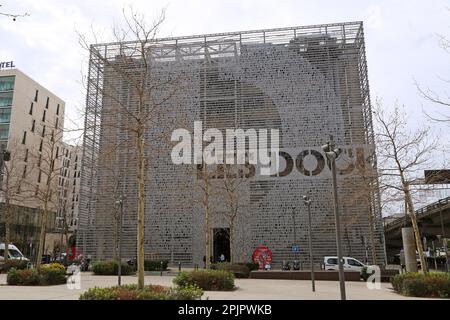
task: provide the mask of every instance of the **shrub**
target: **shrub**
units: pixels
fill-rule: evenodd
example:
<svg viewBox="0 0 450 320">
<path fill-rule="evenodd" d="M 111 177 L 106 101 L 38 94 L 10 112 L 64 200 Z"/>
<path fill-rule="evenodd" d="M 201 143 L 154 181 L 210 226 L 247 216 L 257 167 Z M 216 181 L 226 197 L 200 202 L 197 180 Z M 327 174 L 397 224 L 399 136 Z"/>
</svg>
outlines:
<svg viewBox="0 0 450 320">
<path fill-rule="evenodd" d="M 138 289 L 136 285 L 125 285 L 123 286 L 118 286 L 107 288 L 92 288 L 80 295 L 79 299 L 82 300 L 193 300 L 200 299 L 204 292 L 199 288 L 195 286 L 172 288 L 156 285 L 147 285 L 141 290 Z"/>
<path fill-rule="evenodd" d="M 118 273 L 118 262 L 112 261 L 98 261 L 93 264 L 92 269 L 95 275 L 117 275 Z M 131 267 L 126 263 L 122 263 L 121 268 L 121 274 L 124 275 L 129 275 L 133 273 L 134 272 Z"/>
<path fill-rule="evenodd" d="M 249 278 L 250 274 L 250 268 L 245 264 L 239 263 L 241 264 L 235 263 L 237 264 L 225 263 L 219 263 L 215 265 L 215 266 L 217 270 L 225 270 L 231 272 L 237 278 Z"/>
<path fill-rule="evenodd" d="M 7 284 L 12 285 L 19 285 L 21 282 L 21 278 L 17 271 L 17 269 L 13 268 L 12 268 L 8 271 L 7 278 Z"/>
<path fill-rule="evenodd" d="M 245 265 L 249 268 L 250 271 L 254 271 L 259 270 L 259 263 L 251 262 L 247 262 L 249 263 L 242 263 Z"/>
<path fill-rule="evenodd" d="M 186 287 L 191 285 L 195 285 L 199 287 L 204 290 L 217 291 L 229 291 L 234 289 L 234 276 L 231 272 L 224 270 L 195 270 L 197 271 L 185 272 L 180 272 L 177 276 L 173 281 L 180 287 Z"/>
<path fill-rule="evenodd" d="M 444 273 L 429 273 L 425 274 L 421 273 L 406 273 L 404 274 L 399 274 L 392 278 L 391 282 L 395 291 L 407 296 L 426 297 L 435 297 L 448 298 L 450 295 L 450 274 Z"/>
<path fill-rule="evenodd" d="M 28 265 L 28 262 L 21 260 L 13 260 L 9 259 L 8 261 L 3 264 L 2 263 L 2 267 L 0 271 L 3 271 L 7 273 L 10 269 L 14 268 L 17 270 L 22 270 L 27 269 Z"/>
<path fill-rule="evenodd" d="M 18 270 L 14 268 L 13 268 L 9 270 L 7 277 L 7 284 L 10 285 L 19 285 L 30 286 L 39 285 L 41 282 L 41 277 L 38 272 L 34 269 Z"/>
<path fill-rule="evenodd" d="M 161 261 L 147 260 L 145 260 L 144 263 L 144 270 L 147 271 L 161 271 Z M 167 270 L 169 261 L 165 260 L 163 260 L 162 263 L 162 271 L 163 271 Z"/>
<path fill-rule="evenodd" d="M 42 281 L 42 285 L 55 285 L 62 284 L 66 283 L 66 270 L 65 268 L 62 264 L 56 263 L 46 265 L 42 265 L 40 269 L 40 274 L 42 278 L 41 281 Z"/>
</svg>

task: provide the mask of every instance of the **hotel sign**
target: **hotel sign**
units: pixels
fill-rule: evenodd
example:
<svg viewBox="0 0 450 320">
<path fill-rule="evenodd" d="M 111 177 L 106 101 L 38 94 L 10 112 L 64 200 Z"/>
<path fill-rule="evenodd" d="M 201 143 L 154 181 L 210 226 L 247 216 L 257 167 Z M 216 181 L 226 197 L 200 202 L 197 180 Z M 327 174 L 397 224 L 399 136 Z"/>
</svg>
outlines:
<svg viewBox="0 0 450 320">
<path fill-rule="evenodd" d="M 0 62 L 0 70 L 5 69 L 9 69 L 17 67 L 14 65 L 14 61 L 8 61 L 6 62 Z"/>
</svg>

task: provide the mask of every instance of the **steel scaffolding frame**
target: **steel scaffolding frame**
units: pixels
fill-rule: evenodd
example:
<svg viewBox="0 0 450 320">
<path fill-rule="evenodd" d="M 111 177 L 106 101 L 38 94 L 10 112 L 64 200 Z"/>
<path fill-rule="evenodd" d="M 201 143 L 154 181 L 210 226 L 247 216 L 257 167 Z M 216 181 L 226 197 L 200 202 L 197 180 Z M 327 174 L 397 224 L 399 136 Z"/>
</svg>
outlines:
<svg viewBox="0 0 450 320">
<path fill-rule="evenodd" d="M 202 63 L 206 66 L 208 74 L 212 74 L 212 66 L 218 61 L 229 61 L 239 63 L 244 55 L 250 52 L 276 47 L 281 49 L 295 47 L 295 51 L 313 64 L 315 69 L 323 72 L 323 76 L 334 92 L 340 92 L 340 107 L 347 118 L 342 120 L 341 127 L 342 135 L 337 134 L 337 141 L 342 144 L 351 145 L 375 145 L 365 50 L 363 22 L 351 22 L 259 30 L 178 37 L 160 38 L 148 44 L 148 51 L 154 61 L 167 64 L 174 62 L 181 63 Z M 99 229 L 104 228 L 106 231 L 113 226 L 99 226 L 96 222 L 98 198 L 102 195 L 98 193 L 98 155 L 101 148 L 102 120 L 104 101 L 101 87 L 108 81 L 105 77 L 105 59 L 112 63 L 122 56 L 133 58 L 133 53 L 140 44 L 135 41 L 97 44 L 91 46 L 87 87 L 85 125 L 83 150 L 78 233 L 78 245 L 85 254 L 101 259 L 108 257 L 98 256 L 97 248 L 99 244 Z M 382 225 L 378 192 L 374 192 L 372 200 L 372 209 L 374 213 L 377 233 L 377 239 L 381 242 Z M 192 254 L 179 259 L 189 263 L 198 262 L 198 256 Z M 203 100 L 205 108 L 202 114 L 205 120 L 207 116 L 206 105 L 208 100 Z M 343 57 L 338 63 L 333 62 L 336 56 Z M 314 144 L 318 141 L 317 137 L 307 141 Z M 234 97 L 239 93 L 235 82 Z M 382 247 L 377 247 L 377 252 L 382 256 Z M 131 62 L 135 67 L 140 65 L 136 60 Z M 286 252 L 278 257 L 291 257 Z M 223 102 L 223 97 L 219 95 L 217 99 Z M 220 122 L 220 118 L 215 117 L 208 116 Z M 371 164 L 376 168 L 376 158 Z M 235 113 L 238 107 L 234 104 Z M 137 52 L 135 58 L 140 59 Z M 261 187 L 264 191 L 269 187 Z M 262 186 L 267 183 L 258 183 Z"/>
</svg>

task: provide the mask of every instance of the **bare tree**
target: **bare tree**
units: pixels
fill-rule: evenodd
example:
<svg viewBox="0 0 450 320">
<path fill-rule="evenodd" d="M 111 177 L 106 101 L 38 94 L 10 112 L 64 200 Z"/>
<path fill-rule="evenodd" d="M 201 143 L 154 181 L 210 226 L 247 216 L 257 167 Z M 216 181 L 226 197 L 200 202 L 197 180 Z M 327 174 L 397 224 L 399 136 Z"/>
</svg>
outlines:
<svg viewBox="0 0 450 320">
<path fill-rule="evenodd" d="M 230 165 L 220 165 L 218 168 L 218 177 L 221 181 L 219 188 L 222 192 L 223 201 L 226 205 L 226 209 L 223 214 L 229 229 L 229 234 L 228 234 L 230 245 L 230 262 L 234 264 L 236 255 L 235 252 L 235 238 L 236 232 L 235 228 L 237 220 L 240 218 L 244 218 L 245 212 L 245 201 L 241 200 L 244 195 L 244 190 L 246 183 L 247 174 L 246 170 L 250 170 L 248 166 Z"/>
<path fill-rule="evenodd" d="M 430 154 L 437 150 L 438 140 L 432 137 L 428 127 L 418 129 L 411 132 L 407 127 L 407 122 L 405 113 L 396 105 L 391 113 L 386 113 L 382 109 L 379 101 L 374 112 L 378 130 L 376 135 L 377 139 L 378 154 L 381 160 L 379 167 L 382 177 L 382 188 L 385 190 L 393 190 L 402 194 L 405 202 L 415 235 L 416 245 L 421 263 L 422 267 L 422 272 L 426 272 L 426 267 L 425 260 L 421 238 L 416 216 L 411 188 L 411 182 L 417 175 L 431 160 Z"/>
<path fill-rule="evenodd" d="M 433 120 L 433 121 L 450 123 L 450 115 L 448 112 L 450 109 L 450 96 L 448 95 L 444 96 L 440 94 L 434 90 L 429 88 L 422 88 L 416 81 L 416 86 L 421 96 L 431 102 L 447 109 L 447 113 L 445 112 L 439 112 L 439 116 L 433 116 L 428 112 L 424 111 L 427 117 Z M 439 41 L 439 46 L 445 51 L 450 54 L 450 41 L 445 35 L 440 34 L 438 35 Z M 445 83 L 450 84 L 450 79 L 442 79 Z"/>
<path fill-rule="evenodd" d="M 212 198 L 217 195 L 217 189 L 213 182 L 216 178 L 217 172 L 217 166 L 210 166 L 203 164 L 205 165 L 197 165 L 196 171 L 197 177 L 197 185 L 200 191 L 199 200 L 194 197 L 193 202 L 200 202 L 204 209 L 205 219 L 205 227 L 204 231 L 205 237 L 205 263 L 206 269 L 209 269 L 211 264 L 211 238 L 212 202 Z"/>
<path fill-rule="evenodd" d="M 8 12 L 0 11 L 0 15 L 5 16 L 11 18 L 12 18 L 13 21 L 15 21 L 18 19 L 16 18 L 22 17 L 26 17 L 30 15 L 29 13 L 17 14 L 10 13 Z M 2 6 L 0 3 L 0 7 Z"/>
<path fill-rule="evenodd" d="M 10 152 L 10 157 L 8 161 L 4 161 L 2 175 L 0 184 L 1 186 L 1 192 L 4 199 L 4 208 L 5 216 L 4 214 L 5 228 L 5 247 L 4 258 L 6 262 L 8 259 L 8 254 L 9 244 L 11 241 L 11 227 L 13 218 L 12 215 L 12 206 L 19 203 L 30 195 L 27 192 L 25 181 L 31 168 L 30 164 L 28 164 L 28 155 L 26 150 L 21 144 L 14 142 L 9 144 L 9 148 L 13 151 Z"/>
<path fill-rule="evenodd" d="M 41 215 L 39 242 L 36 264 L 36 268 L 40 271 L 41 262 L 44 251 L 44 245 L 47 232 L 48 217 L 50 212 L 56 212 L 59 200 L 59 178 L 61 170 L 63 167 L 62 160 L 64 155 L 62 150 L 63 148 L 63 128 L 55 121 L 47 120 L 46 125 L 43 125 L 38 132 L 41 132 L 41 141 L 38 148 L 30 149 L 30 155 L 36 165 L 35 169 L 37 176 L 37 180 L 30 183 L 35 188 L 35 198 L 40 203 Z"/>
<path fill-rule="evenodd" d="M 156 38 L 165 17 L 164 11 L 149 25 L 143 16 L 131 9 L 130 15 L 124 11 L 125 28 L 113 27 L 114 39 L 119 50 L 115 56 L 100 52 L 101 46 L 90 45 L 85 36 L 81 35 L 80 40 L 82 47 L 89 51 L 92 60 L 101 66 L 104 73 L 101 83 L 89 83 L 103 98 L 102 123 L 103 130 L 111 130 L 110 134 L 118 136 L 117 129 L 120 134 L 120 150 L 127 152 L 132 149 L 134 153 L 137 194 L 137 260 L 138 288 L 144 288 L 144 234 L 145 188 L 149 165 L 157 155 L 160 144 L 168 140 L 169 135 L 161 119 L 164 115 L 165 108 L 178 89 L 179 75 L 161 70 L 161 64 L 154 59 L 154 54 L 158 49 Z M 123 100 L 123 86 L 127 87 L 132 98 L 128 100 Z M 172 121 L 171 126 L 177 125 Z"/>
</svg>

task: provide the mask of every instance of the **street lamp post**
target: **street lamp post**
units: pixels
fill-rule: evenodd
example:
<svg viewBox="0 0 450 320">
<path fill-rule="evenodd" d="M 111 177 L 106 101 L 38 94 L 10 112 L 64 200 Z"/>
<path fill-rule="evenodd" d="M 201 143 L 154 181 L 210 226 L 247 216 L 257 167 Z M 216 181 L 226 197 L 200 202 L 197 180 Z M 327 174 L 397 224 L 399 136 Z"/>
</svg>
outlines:
<svg viewBox="0 0 450 320">
<path fill-rule="evenodd" d="M 321 147 L 325 153 L 329 163 L 331 169 L 334 201 L 334 211 L 336 230 L 336 237 L 338 260 L 339 274 L 340 288 L 341 300 L 346 300 L 345 282 L 343 266 L 343 260 L 341 240 L 340 220 L 339 213 L 338 201 L 337 188 L 336 165 L 336 160 L 342 151 L 340 148 L 338 148 L 333 140 L 333 136 L 330 134 L 328 143 Z"/>
<path fill-rule="evenodd" d="M 122 259 L 121 252 L 122 232 L 122 224 L 124 212 L 123 207 L 123 198 L 124 197 L 120 196 L 119 200 L 116 201 L 116 205 L 120 206 L 120 213 L 119 224 L 118 229 L 119 227 L 118 238 L 118 245 L 117 243 L 118 249 L 118 285 L 121 286 L 121 271 Z"/>
<path fill-rule="evenodd" d="M 309 241 L 309 251 L 310 255 L 311 273 L 312 287 L 312 291 L 315 292 L 315 284 L 314 263 L 313 259 L 312 242 L 312 233 L 311 212 L 311 201 L 309 197 L 307 196 L 303 196 L 304 203 L 307 205 L 308 209 L 308 221 Z"/>
</svg>

